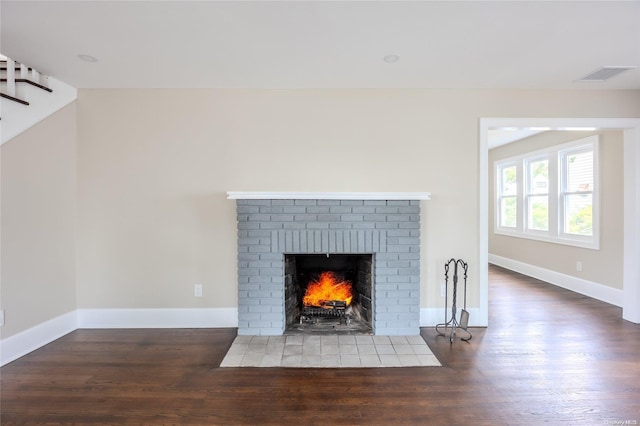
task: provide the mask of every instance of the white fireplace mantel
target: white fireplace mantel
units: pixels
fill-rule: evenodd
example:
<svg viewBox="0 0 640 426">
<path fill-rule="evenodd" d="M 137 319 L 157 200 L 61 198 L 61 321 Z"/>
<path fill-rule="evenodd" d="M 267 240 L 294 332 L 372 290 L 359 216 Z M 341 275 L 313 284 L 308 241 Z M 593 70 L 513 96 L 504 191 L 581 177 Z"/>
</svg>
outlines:
<svg viewBox="0 0 640 426">
<path fill-rule="evenodd" d="M 279 199 L 304 199 L 327 200 L 431 200 L 431 192 L 282 192 L 260 191 L 227 191 L 227 199 L 266 199 L 270 200 Z"/>
</svg>

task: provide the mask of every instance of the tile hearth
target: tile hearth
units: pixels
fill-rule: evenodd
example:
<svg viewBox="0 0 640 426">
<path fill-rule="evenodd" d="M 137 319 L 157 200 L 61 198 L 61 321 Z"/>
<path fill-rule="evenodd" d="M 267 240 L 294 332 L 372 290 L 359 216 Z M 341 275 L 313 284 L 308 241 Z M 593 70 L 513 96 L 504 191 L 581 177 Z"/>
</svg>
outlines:
<svg viewBox="0 0 640 426">
<path fill-rule="evenodd" d="M 287 335 L 285 336 L 237 336 L 222 362 L 220 367 L 283 367 L 306 368 L 349 368 L 429 366 L 442 366 L 420 335 L 404 336 L 334 335 L 327 336 L 309 335 Z"/>
</svg>

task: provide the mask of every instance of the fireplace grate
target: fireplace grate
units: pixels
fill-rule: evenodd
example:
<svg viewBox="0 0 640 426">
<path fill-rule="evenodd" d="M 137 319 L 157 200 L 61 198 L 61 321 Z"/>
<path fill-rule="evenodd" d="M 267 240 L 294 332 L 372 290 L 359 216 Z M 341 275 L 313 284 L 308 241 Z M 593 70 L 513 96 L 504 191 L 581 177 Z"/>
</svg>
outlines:
<svg viewBox="0 0 640 426">
<path fill-rule="evenodd" d="M 341 317 L 345 316 L 345 306 L 341 307 L 304 307 L 302 315 L 307 316 L 334 317 Z"/>
<path fill-rule="evenodd" d="M 313 321 L 318 318 L 338 318 L 346 320 L 347 325 L 351 322 L 351 315 L 347 313 L 347 305 L 345 301 L 339 301 L 329 301 L 323 302 L 322 307 L 312 306 L 305 306 L 302 311 L 300 318 L 300 322 L 309 321 Z"/>
</svg>

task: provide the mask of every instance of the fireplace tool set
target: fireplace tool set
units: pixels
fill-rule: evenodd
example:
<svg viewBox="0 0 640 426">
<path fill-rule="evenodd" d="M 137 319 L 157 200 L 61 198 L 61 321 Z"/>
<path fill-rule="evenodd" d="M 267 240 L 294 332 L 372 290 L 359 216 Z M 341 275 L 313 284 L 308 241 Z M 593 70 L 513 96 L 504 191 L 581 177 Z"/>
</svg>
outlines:
<svg viewBox="0 0 640 426">
<path fill-rule="evenodd" d="M 462 329 L 469 337 L 461 337 L 461 340 L 468 341 L 472 339 L 472 334 L 467 330 L 468 326 L 469 314 L 466 308 L 467 278 L 468 264 L 461 259 L 455 259 L 453 258 L 445 263 L 445 323 L 437 324 L 436 331 L 439 336 L 447 337 L 447 329 L 450 329 L 448 336 L 451 344 L 457 333 L 457 329 Z M 464 306 L 460 313 L 460 321 L 457 320 L 457 299 L 458 277 L 458 269 L 459 265 L 463 270 L 464 288 Z M 447 322 L 447 302 L 449 298 L 449 270 L 453 264 L 452 291 L 452 302 L 451 317 Z"/>
</svg>

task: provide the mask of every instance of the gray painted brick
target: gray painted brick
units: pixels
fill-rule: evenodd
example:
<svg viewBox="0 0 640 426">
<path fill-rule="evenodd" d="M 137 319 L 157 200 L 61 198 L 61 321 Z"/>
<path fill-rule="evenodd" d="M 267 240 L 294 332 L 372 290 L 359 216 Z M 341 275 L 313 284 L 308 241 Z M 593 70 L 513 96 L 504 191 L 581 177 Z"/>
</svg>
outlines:
<svg viewBox="0 0 640 426">
<path fill-rule="evenodd" d="M 375 208 L 375 212 L 379 214 L 397 214 L 399 211 L 399 207 L 389 206 L 381 206 Z"/>
<path fill-rule="evenodd" d="M 362 229 L 374 229 L 375 227 L 375 223 L 367 222 L 351 222 L 351 229 L 357 230 Z"/>
<path fill-rule="evenodd" d="M 252 246 L 248 246 L 248 251 L 251 253 L 262 253 L 271 252 L 271 248 L 270 246 L 262 245 L 254 245 Z"/>
<path fill-rule="evenodd" d="M 353 223 L 335 222 L 329 224 L 329 229 L 352 229 L 350 228 L 354 225 Z"/>
<path fill-rule="evenodd" d="M 410 252 L 410 250 L 411 246 L 399 245 L 388 245 L 387 250 L 388 252 L 395 253 L 406 253 Z"/>
<path fill-rule="evenodd" d="M 303 206 L 298 206 L 293 205 L 289 206 L 284 206 L 282 209 L 282 213 L 287 214 L 297 214 L 306 213 L 309 207 Z"/>
<path fill-rule="evenodd" d="M 270 215 L 266 214 L 258 213 L 260 214 L 253 214 L 247 215 L 248 219 L 247 221 L 254 222 L 269 222 L 271 217 Z"/>
<path fill-rule="evenodd" d="M 243 205 L 248 205 L 261 206 L 270 205 L 272 204 L 271 200 L 243 200 L 239 199 L 235 201 L 238 206 Z"/>
<path fill-rule="evenodd" d="M 396 214 L 394 215 L 387 215 L 387 222 L 402 222 L 411 221 L 411 215 L 404 215 Z"/>
<path fill-rule="evenodd" d="M 277 275 L 281 275 L 282 271 L 280 268 L 275 268 L 269 267 L 267 268 L 259 268 L 259 275 L 268 276 Z"/>
<path fill-rule="evenodd" d="M 319 214 L 326 214 L 330 213 L 330 206 L 300 206 L 305 209 L 304 210 L 303 212 L 297 212 L 300 213 Z"/>
<path fill-rule="evenodd" d="M 398 253 L 397 258 L 401 260 L 416 260 L 420 259 L 420 254 L 418 253 Z"/>
<path fill-rule="evenodd" d="M 259 238 L 250 238 L 246 237 L 248 238 L 238 238 L 238 244 L 241 245 L 261 245 L 261 239 Z"/>
<path fill-rule="evenodd" d="M 376 316 L 377 319 L 381 321 L 398 320 L 399 318 L 398 313 L 377 313 Z"/>
<path fill-rule="evenodd" d="M 241 222 L 236 226 L 238 226 L 238 230 L 251 230 L 260 229 L 260 223 L 245 222 Z"/>
<path fill-rule="evenodd" d="M 260 320 L 262 315 L 264 315 L 262 313 L 254 312 L 246 312 L 248 313 L 243 313 L 243 315 L 239 316 L 243 320 L 245 321 Z"/>
<path fill-rule="evenodd" d="M 283 284 L 284 252 L 345 253 L 375 253 L 374 274 L 375 287 L 374 310 L 386 320 L 376 321 L 374 325 L 376 334 L 387 334 L 402 329 L 417 335 L 419 328 L 419 255 L 420 231 L 419 216 L 419 203 L 392 203 L 376 200 L 359 201 L 317 200 L 274 200 L 273 204 L 264 200 L 250 200 L 258 203 L 242 203 L 238 204 L 249 208 L 237 210 L 238 216 L 245 215 L 238 223 L 238 264 L 239 334 L 281 334 L 284 330 L 284 293 Z M 261 312 L 261 317 L 242 318 L 257 304 L 269 312 Z M 399 327 L 396 320 L 398 311 L 403 314 L 404 323 Z M 383 214 L 375 209 L 393 207 Z M 252 222 L 253 218 L 261 220 L 268 215 L 267 221 Z M 396 216 L 405 216 L 404 221 L 398 221 Z M 264 250 L 265 246 L 269 251 L 250 252 L 250 250 Z M 415 315 L 416 321 L 411 320 L 411 315 Z M 313 229 L 303 229 L 308 225 Z"/>
<path fill-rule="evenodd" d="M 243 214 L 259 213 L 260 207 L 258 206 L 244 206 L 240 205 L 242 206 L 237 206 L 237 211 L 238 215 Z"/>
<path fill-rule="evenodd" d="M 271 306 L 265 305 L 255 305 L 249 307 L 249 313 L 270 313 L 271 311 Z"/>
<path fill-rule="evenodd" d="M 407 206 L 405 207 L 401 207 L 398 209 L 398 213 L 403 214 L 418 214 L 420 213 L 420 209 L 419 206 Z"/>
<path fill-rule="evenodd" d="M 351 213 L 352 211 L 352 207 L 346 206 L 332 206 L 329 211 L 330 213 L 335 214 L 344 214 Z"/>
<path fill-rule="evenodd" d="M 263 237 L 267 237 L 271 238 L 271 231 L 265 230 L 250 230 L 248 231 L 247 232 L 247 236 L 250 237 L 254 237 L 258 238 Z"/>
<path fill-rule="evenodd" d="M 376 207 L 370 206 L 355 206 L 351 208 L 351 212 L 354 213 L 358 213 L 367 214 L 376 213 Z"/>
<path fill-rule="evenodd" d="M 282 206 L 261 206 L 259 212 L 265 214 L 280 214 L 284 212 L 284 207 Z"/>
<path fill-rule="evenodd" d="M 262 229 L 281 229 L 283 228 L 283 224 L 282 223 L 266 222 L 259 222 L 259 228 Z"/>
<path fill-rule="evenodd" d="M 293 229 L 291 230 L 300 229 L 305 229 L 307 224 L 308 223 L 302 222 L 297 222 L 293 221 L 295 222 L 287 222 L 283 223 L 283 228 L 286 229 Z"/>
<path fill-rule="evenodd" d="M 300 239 L 300 232 L 292 232 L 292 236 L 291 247 L 286 247 L 287 251 L 291 251 L 295 253 L 299 253 L 301 251 L 300 246 L 301 248 Z"/>
<path fill-rule="evenodd" d="M 309 229 L 329 229 L 329 223 L 327 222 L 310 222 L 306 224 L 306 228 Z"/>
<path fill-rule="evenodd" d="M 275 215 L 271 215 L 271 219 L 269 219 L 273 222 L 289 222 L 294 220 L 294 215 L 278 214 L 273 214 Z"/>
<path fill-rule="evenodd" d="M 259 319 L 260 319 L 271 322 L 272 321 L 278 321 L 282 319 L 282 314 L 278 313 L 260 313 L 261 317 Z M 257 319 L 259 318 L 251 318 L 253 319 Z"/>
<path fill-rule="evenodd" d="M 249 276 L 249 283 L 252 283 L 267 284 L 272 282 L 268 276 L 259 275 L 257 276 Z"/>
<path fill-rule="evenodd" d="M 345 206 L 359 206 L 364 205 L 364 200 L 340 200 L 340 205 Z"/>
<path fill-rule="evenodd" d="M 419 237 L 400 237 L 396 238 L 388 238 L 387 241 L 388 244 L 411 245 L 417 245 L 421 242 L 420 241 Z"/>
<path fill-rule="evenodd" d="M 273 297 L 267 297 L 269 298 L 264 298 L 260 299 L 260 304 L 263 305 L 273 307 L 273 306 L 277 306 L 283 302 L 279 298 Z"/>
<path fill-rule="evenodd" d="M 404 223 L 399 223 L 399 228 L 404 229 L 420 229 L 420 223 L 418 222 L 402 222 Z"/>
<path fill-rule="evenodd" d="M 262 253 L 258 256 L 260 256 L 260 260 L 283 261 L 284 261 L 282 253 Z"/>
<path fill-rule="evenodd" d="M 399 230 L 393 230 L 387 231 L 387 235 L 391 238 L 396 237 L 408 237 L 412 236 L 411 234 L 412 230 L 405 229 L 401 230 L 397 229 Z"/>
<path fill-rule="evenodd" d="M 398 268 L 376 268 L 376 277 L 380 275 L 398 275 Z"/>
<path fill-rule="evenodd" d="M 395 229 L 399 228 L 399 224 L 396 222 L 378 222 L 374 225 L 376 225 L 376 229 Z"/>
<path fill-rule="evenodd" d="M 246 252 L 248 253 L 238 253 L 238 260 L 246 260 L 250 261 L 255 260 L 260 260 L 260 253 L 252 253 Z"/>
</svg>

